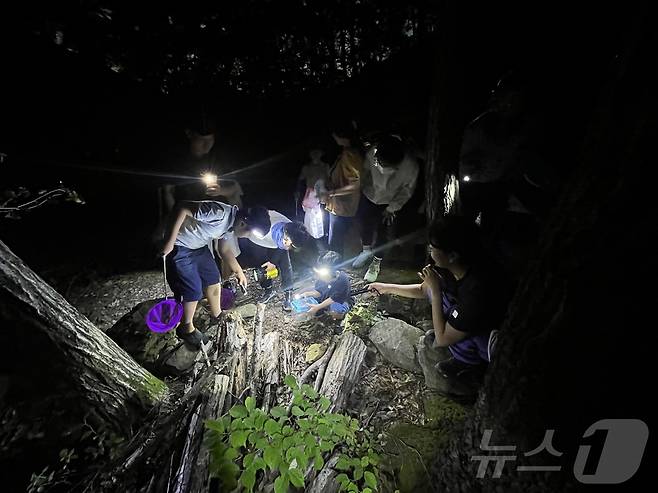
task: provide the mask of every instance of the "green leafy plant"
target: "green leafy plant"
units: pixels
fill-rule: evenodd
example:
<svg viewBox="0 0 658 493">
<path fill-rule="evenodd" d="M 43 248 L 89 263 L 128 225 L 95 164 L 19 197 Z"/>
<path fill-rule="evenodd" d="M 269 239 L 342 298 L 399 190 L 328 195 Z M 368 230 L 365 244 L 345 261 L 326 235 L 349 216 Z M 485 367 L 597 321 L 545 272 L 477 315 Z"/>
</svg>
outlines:
<svg viewBox="0 0 658 493">
<path fill-rule="evenodd" d="M 322 469 L 328 456 L 335 452 L 340 454 L 335 468 L 342 472 L 335 478 L 341 485 L 340 491 L 371 493 L 378 490 L 380 458 L 367 431 L 361 430 L 357 420 L 343 414 L 330 412 L 331 402 L 327 397 L 319 395 L 310 385 L 299 385 L 293 375 L 287 375 L 284 382 L 292 391 L 292 406 L 289 414 L 286 408 L 278 406 L 266 412 L 256 406 L 255 400 L 248 396 L 243 404 L 233 405 L 228 414 L 216 420 L 206 420 L 206 441 L 211 457 L 211 473 L 220 479 L 225 490 L 232 490 L 239 485 L 248 492 L 253 492 L 258 479 L 267 476 L 267 480 L 274 480 L 274 493 L 288 492 L 290 487 L 304 488 L 306 471 L 314 468 L 317 472 Z"/>
</svg>

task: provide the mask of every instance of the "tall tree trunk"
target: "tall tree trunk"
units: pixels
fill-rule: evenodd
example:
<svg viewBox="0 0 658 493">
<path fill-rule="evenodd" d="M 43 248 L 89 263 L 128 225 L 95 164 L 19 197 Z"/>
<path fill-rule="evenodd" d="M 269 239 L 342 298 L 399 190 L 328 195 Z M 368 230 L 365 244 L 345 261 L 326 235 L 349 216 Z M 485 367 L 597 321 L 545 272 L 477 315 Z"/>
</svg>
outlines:
<svg viewBox="0 0 658 493">
<path fill-rule="evenodd" d="M 58 293 L 21 261 L 4 243 L 0 241 L 0 316 L 3 322 L 3 337 L 9 345 L 12 339 L 39 340 L 47 339 L 51 345 L 49 349 L 57 350 L 57 357 L 65 363 L 67 376 L 74 382 L 87 405 L 98 417 L 114 426 L 118 430 L 126 430 L 139 414 L 168 396 L 168 386 L 140 366 L 113 341 L 73 307 Z M 38 354 L 24 354 L 25 358 L 35 358 Z"/>
<path fill-rule="evenodd" d="M 476 406 L 474 418 L 448 451 L 437 459 L 433 472 L 441 492 L 570 491 L 584 487 L 574 480 L 576 452 L 587 443 L 583 433 L 596 421 L 611 418 L 637 418 L 649 423 L 648 388 L 634 388 L 649 371 L 647 367 L 655 359 L 653 345 L 642 344 L 642 328 L 651 317 L 653 290 L 638 289 L 656 270 L 655 252 L 649 248 L 655 223 L 655 201 L 649 199 L 654 192 L 642 174 L 655 150 L 658 107 L 655 94 L 658 78 L 656 64 L 647 63 L 658 40 L 645 19 L 630 29 L 629 49 L 617 51 L 612 74 L 594 114 L 584 144 L 580 165 L 567 186 L 541 239 L 537 259 L 527 271 L 512 302 L 493 358 L 493 362 Z M 507 455 L 515 458 L 504 464 L 501 478 L 492 478 L 493 463 L 482 480 L 476 477 L 480 462 L 473 457 L 487 455 Z M 527 457 L 523 455 L 539 446 L 548 430 L 555 430 L 552 445 L 563 456 L 556 457 L 547 451 Z M 486 429 L 491 431 L 491 445 L 515 446 L 515 451 L 489 452 L 480 447 Z M 562 466 L 561 472 L 520 471 L 516 468 L 542 466 Z M 641 477 L 636 477 L 623 485 L 629 491 L 640 491 Z"/>
</svg>

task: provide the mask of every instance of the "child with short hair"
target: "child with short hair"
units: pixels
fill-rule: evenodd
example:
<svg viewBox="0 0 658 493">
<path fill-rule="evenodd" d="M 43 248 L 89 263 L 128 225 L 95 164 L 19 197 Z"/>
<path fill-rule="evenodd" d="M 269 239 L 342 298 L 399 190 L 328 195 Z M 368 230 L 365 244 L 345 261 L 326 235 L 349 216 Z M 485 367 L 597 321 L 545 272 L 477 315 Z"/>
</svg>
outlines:
<svg viewBox="0 0 658 493">
<path fill-rule="evenodd" d="M 319 258 L 314 269 L 316 276 L 315 290 L 304 292 L 299 295 L 300 298 L 309 297 L 315 297 L 319 302 L 318 304 L 310 304 L 309 315 L 315 315 L 326 311 L 334 320 L 341 320 L 350 309 L 353 304 L 350 295 L 350 279 L 346 273 L 338 269 L 341 257 L 336 251 L 328 251 Z"/>
</svg>

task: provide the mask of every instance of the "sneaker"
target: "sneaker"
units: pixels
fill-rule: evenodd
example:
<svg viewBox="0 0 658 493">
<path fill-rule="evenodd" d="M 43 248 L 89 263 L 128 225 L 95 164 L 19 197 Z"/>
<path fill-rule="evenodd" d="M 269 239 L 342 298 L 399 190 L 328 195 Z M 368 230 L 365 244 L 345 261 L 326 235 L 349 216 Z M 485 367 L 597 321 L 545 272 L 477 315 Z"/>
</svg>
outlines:
<svg viewBox="0 0 658 493">
<path fill-rule="evenodd" d="M 363 267 L 372 259 L 373 255 L 372 250 L 363 250 L 355 259 L 352 264 L 352 268 L 359 269 Z"/>
<path fill-rule="evenodd" d="M 434 367 L 446 378 L 455 378 L 459 377 L 462 373 L 468 370 L 474 369 L 474 366 L 467 364 L 455 359 L 453 356 L 447 359 L 439 362 Z"/>
<path fill-rule="evenodd" d="M 187 344 L 199 350 L 201 349 L 201 345 L 209 343 L 209 338 L 203 333 L 196 329 L 191 332 L 184 332 L 183 328 L 187 326 L 182 324 L 176 329 L 176 335 L 181 339 Z"/>
</svg>

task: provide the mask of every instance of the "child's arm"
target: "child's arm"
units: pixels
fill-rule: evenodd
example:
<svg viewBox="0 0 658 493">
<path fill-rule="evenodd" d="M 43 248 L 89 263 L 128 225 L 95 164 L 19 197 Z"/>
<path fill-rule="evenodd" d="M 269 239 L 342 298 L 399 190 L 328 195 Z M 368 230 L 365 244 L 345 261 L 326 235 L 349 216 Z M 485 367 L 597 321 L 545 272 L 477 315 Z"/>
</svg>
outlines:
<svg viewBox="0 0 658 493">
<path fill-rule="evenodd" d="M 181 226 L 187 216 L 193 216 L 192 211 L 188 208 L 180 207 L 175 210 L 175 214 L 173 223 L 169 231 L 165 235 L 165 243 L 162 250 L 162 255 L 165 256 L 169 254 L 173 250 L 175 242 Z"/>
<path fill-rule="evenodd" d="M 225 240 L 219 240 L 219 250 L 222 260 L 227 263 L 232 272 L 236 274 L 238 279 L 239 284 L 244 288 L 248 287 L 247 286 L 247 279 L 242 269 L 233 252 L 230 244 Z"/>
<path fill-rule="evenodd" d="M 312 297 L 317 298 L 321 296 L 321 294 L 319 291 L 315 290 L 313 290 L 309 291 L 303 292 L 298 295 L 300 297 L 298 298 Z"/>
<path fill-rule="evenodd" d="M 329 307 L 335 301 L 330 297 L 318 304 L 310 305 L 310 309 L 308 311 L 309 314 L 314 315 L 321 310 Z"/>
<path fill-rule="evenodd" d="M 373 283 L 367 286 L 370 291 L 376 291 L 380 294 L 390 294 L 408 298 L 422 299 L 426 297 L 425 290 L 423 284 L 417 284 L 405 285 L 397 284 Z"/>
</svg>

